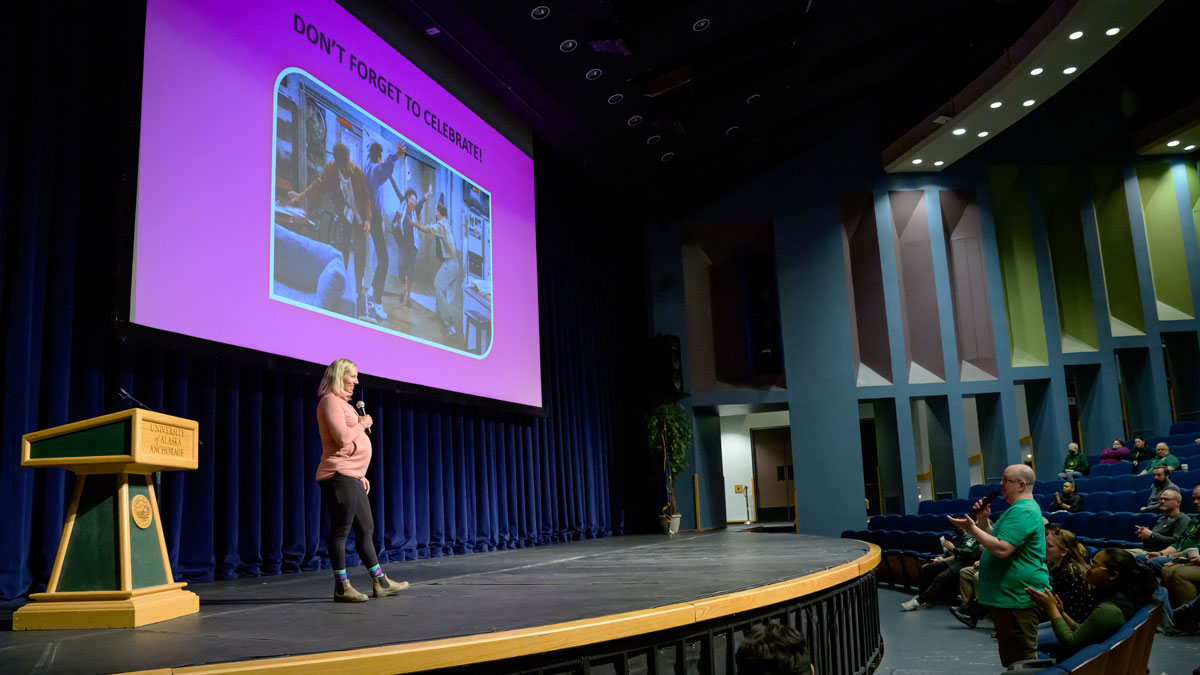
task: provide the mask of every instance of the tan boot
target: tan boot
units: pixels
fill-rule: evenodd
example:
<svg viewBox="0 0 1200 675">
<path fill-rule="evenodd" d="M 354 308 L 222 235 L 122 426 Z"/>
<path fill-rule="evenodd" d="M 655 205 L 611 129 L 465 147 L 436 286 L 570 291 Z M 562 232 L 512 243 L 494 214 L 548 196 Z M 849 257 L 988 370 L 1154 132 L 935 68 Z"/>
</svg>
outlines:
<svg viewBox="0 0 1200 675">
<path fill-rule="evenodd" d="M 372 577 L 373 596 L 378 597 L 383 597 L 396 594 L 408 587 L 409 583 L 405 581 L 398 582 L 390 580 L 385 574 L 378 577 Z"/>
<path fill-rule="evenodd" d="M 334 598 L 334 602 L 343 602 L 352 603 L 365 602 L 368 600 L 368 596 L 354 589 L 348 581 L 335 581 Z"/>
</svg>

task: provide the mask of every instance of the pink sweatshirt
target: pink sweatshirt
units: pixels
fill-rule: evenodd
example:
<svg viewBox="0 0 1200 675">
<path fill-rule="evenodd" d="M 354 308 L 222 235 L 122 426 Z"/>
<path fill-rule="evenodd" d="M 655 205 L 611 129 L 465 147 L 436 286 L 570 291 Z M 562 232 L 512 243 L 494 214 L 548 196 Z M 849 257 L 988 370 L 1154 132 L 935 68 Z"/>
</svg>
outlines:
<svg viewBox="0 0 1200 675">
<path fill-rule="evenodd" d="M 372 455 L 372 446 L 356 410 L 345 400 L 331 393 L 323 396 L 318 404 L 317 417 L 322 449 L 322 457 L 315 476 L 318 481 L 327 479 L 337 473 L 356 478 L 364 477 Z"/>
</svg>

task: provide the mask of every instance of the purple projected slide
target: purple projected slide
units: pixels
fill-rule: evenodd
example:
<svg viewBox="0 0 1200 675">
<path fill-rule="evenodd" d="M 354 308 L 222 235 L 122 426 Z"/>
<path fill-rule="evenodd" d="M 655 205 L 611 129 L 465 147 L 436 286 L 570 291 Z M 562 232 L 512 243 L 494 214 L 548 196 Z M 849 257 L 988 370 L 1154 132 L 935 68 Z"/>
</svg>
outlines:
<svg viewBox="0 0 1200 675">
<path fill-rule="evenodd" d="M 532 160 L 331 0 L 299 0 L 287 4 L 200 0 L 150 0 L 148 4 L 131 321 L 142 325 L 319 363 L 343 356 L 356 360 L 362 373 L 524 405 L 541 406 L 533 180 Z"/>
</svg>

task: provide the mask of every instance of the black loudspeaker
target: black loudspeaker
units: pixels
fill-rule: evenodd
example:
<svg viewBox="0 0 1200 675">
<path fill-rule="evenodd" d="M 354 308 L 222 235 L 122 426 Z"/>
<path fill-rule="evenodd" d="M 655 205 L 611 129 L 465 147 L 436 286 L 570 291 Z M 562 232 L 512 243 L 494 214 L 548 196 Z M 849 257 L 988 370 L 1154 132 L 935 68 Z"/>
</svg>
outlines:
<svg viewBox="0 0 1200 675">
<path fill-rule="evenodd" d="M 681 397 L 686 395 L 684 389 L 682 356 L 680 340 L 677 336 L 660 334 L 652 338 L 650 345 L 650 361 L 648 371 L 652 379 L 652 387 L 655 393 Z"/>
</svg>

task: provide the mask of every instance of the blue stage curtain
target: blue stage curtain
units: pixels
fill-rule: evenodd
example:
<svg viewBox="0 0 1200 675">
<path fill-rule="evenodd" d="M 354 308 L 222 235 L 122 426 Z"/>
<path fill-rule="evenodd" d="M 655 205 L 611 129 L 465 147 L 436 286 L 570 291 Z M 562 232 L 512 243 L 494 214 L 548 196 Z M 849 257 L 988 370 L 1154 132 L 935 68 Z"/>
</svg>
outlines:
<svg viewBox="0 0 1200 675">
<path fill-rule="evenodd" d="M 0 117 L 0 321 L 5 372 L 0 409 L 0 595 L 7 600 L 44 588 L 57 548 L 73 478 L 63 471 L 20 468 L 21 434 L 124 409 L 116 389 L 124 387 L 154 409 L 199 421 L 202 443 L 198 470 L 161 474 L 160 504 L 171 563 L 182 581 L 297 572 L 327 566 L 320 495 L 314 476 L 321 450 L 315 419 L 319 367 L 219 352 L 191 342 L 126 340 L 114 328 L 117 309 L 130 292 L 120 277 L 123 238 L 132 226 L 133 166 L 139 93 L 141 24 L 135 8 L 80 5 L 78 13 L 57 12 L 44 2 L 26 35 L 5 46 L 13 77 Z M 609 535 L 625 531 L 625 489 L 612 485 L 630 405 L 617 380 L 639 340 L 639 294 L 614 296 L 601 271 L 592 273 L 554 245 L 539 251 L 544 418 L 367 387 L 364 393 L 376 418 L 370 496 L 376 519 L 375 544 L 385 562 L 514 548 Z M 538 204 L 543 224 L 555 211 Z M 203 186 L 180 186 L 183 199 Z M 181 105 L 186 105 L 186 77 L 181 77 Z"/>
</svg>

